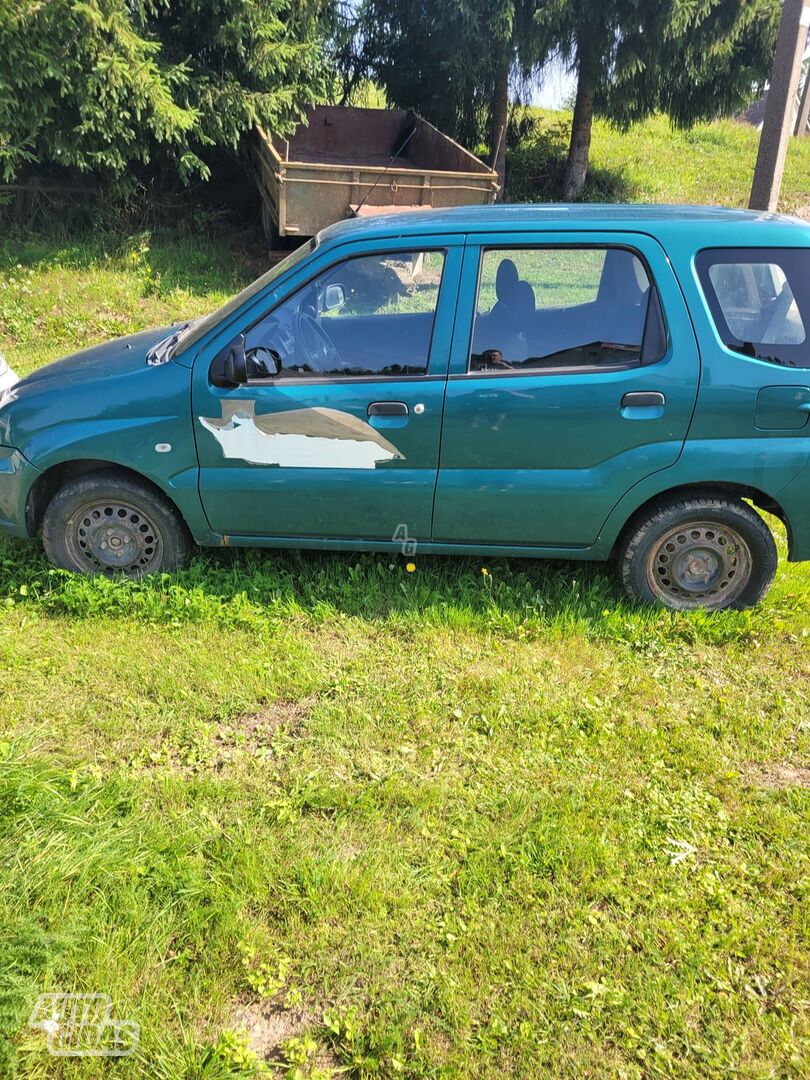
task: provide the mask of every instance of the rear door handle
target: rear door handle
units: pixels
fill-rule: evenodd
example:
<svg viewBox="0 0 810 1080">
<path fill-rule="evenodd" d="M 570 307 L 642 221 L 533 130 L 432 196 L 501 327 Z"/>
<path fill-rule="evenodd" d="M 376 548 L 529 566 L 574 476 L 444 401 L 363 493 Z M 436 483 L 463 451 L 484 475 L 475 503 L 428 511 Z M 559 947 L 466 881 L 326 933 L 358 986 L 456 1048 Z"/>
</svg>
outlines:
<svg viewBox="0 0 810 1080">
<path fill-rule="evenodd" d="M 407 416 L 409 412 L 407 403 L 396 401 L 379 401 L 368 404 L 367 414 L 370 416 L 383 416 L 387 417 L 396 416 Z"/>
<path fill-rule="evenodd" d="M 643 392 L 638 391 L 634 392 L 628 392 L 624 394 L 621 400 L 621 407 L 660 407 L 666 405 L 666 399 L 664 394 L 660 392 L 650 391 Z"/>
</svg>

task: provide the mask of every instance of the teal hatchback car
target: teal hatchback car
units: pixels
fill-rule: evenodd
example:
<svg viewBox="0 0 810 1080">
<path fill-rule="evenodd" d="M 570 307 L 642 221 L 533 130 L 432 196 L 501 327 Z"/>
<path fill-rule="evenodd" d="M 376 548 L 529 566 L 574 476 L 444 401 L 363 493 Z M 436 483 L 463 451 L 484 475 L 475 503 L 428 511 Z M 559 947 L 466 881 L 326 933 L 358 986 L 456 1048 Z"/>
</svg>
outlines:
<svg viewBox="0 0 810 1080">
<path fill-rule="evenodd" d="M 386 551 L 390 550 L 603 560 L 615 556 L 629 596 L 679 609 L 745 607 L 763 598 L 778 562 L 772 534 L 754 505 L 785 522 L 791 560 L 810 559 L 810 227 L 793 219 L 716 208 L 489 206 L 383 216 L 337 224 L 304 245 L 208 318 L 107 342 L 48 366 L 20 381 L 0 363 L 0 528 L 14 536 L 41 537 L 52 564 L 80 572 L 135 575 L 172 570 L 186 561 L 193 544 Z"/>
</svg>

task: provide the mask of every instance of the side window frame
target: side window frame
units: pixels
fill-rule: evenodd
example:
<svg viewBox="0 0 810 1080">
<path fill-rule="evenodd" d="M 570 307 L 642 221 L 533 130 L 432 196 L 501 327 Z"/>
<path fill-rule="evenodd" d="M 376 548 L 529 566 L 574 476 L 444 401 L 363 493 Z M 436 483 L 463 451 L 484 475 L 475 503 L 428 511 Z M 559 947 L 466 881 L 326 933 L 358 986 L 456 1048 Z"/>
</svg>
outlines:
<svg viewBox="0 0 810 1080">
<path fill-rule="evenodd" d="M 665 309 L 653 271 L 645 254 L 633 245 L 619 241 L 613 243 L 602 240 L 575 242 L 565 240 L 557 243 L 550 239 L 535 243 L 525 241 L 505 242 L 499 241 L 479 244 L 477 272 L 467 347 L 466 370 L 459 373 L 462 377 L 489 378 L 548 376 L 567 374 L 591 375 L 601 373 L 612 373 L 653 366 L 666 358 L 670 342 L 670 334 Z M 618 250 L 627 251 L 639 260 L 647 276 L 650 286 L 650 297 L 648 302 L 638 360 L 608 365 L 559 365 L 533 369 L 486 371 L 471 369 L 472 349 L 484 261 L 487 251 L 500 251 L 504 253 L 521 250 L 605 250 Z M 657 335 L 660 344 L 651 357 L 645 358 L 644 354 L 651 317 L 658 320 Z"/>
<path fill-rule="evenodd" d="M 710 325 L 721 347 L 731 356 L 738 360 L 748 360 L 778 368 L 782 367 L 799 371 L 810 369 L 810 320 L 806 317 L 810 312 L 810 286 L 804 294 L 794 291 L 791 280 L 785 272 L 785 276 L 796 303 L 805 333 L 804 342 L 795 344 L 753 343 L 751 351 L 746 350 L 746 343 L 732 332 L 711 279 L 709 271 L 713 266 L 733 264 L 749 264 L 753 267 L 759 264 L 778 265 L 784 274 L 784 268 L 779 261 L 779 256 L 803 252 L 807 253 L 808 248 L 772 245 L 768 246 L 741 246 L 726 245 L 700 249 L 694 256 L 694 271 L 700 294 L 707 311 Z M 753 347 L 755 345 L 782 350 L 803 350 L 805 363 L 793 363 L 759 356 Z"/>
<path fill-rule="evenodd" d="M 451 253 L 461 251 L 457 246 L 441 242 L 431 244 L 428 237 L 414 237 L 414 244 L 388 246 L 383 240 L 382 245 L 371 249 L 361 248 L 335 253 L 335 258 L 321 265 L 287 292 L 275 298 L 272 304 L 237 335 L 244 340 L 255 327 L 319 278 L 326 276 L 336 268 L 349 262 L 365 258 L 393 256 L 414 252 L 426 253 L 440 253 L 443 257 L 442 272 L 436 299 L 427 351 L 425 372 L 419 374 L 388 375 L 381 373 L 354 375 L 325 375 L 286 377 L 281 381 L 275 376 L 249 379 L 245 385 L 256 388 L 304 385 L 308 386 L 372 382 L 422 381 L 426 379 L 445 377 L 432 371 L 437 326 L 445 297 L 454 284 L 457 288 L 460 265 L 455 265 Z"/>
</svg>

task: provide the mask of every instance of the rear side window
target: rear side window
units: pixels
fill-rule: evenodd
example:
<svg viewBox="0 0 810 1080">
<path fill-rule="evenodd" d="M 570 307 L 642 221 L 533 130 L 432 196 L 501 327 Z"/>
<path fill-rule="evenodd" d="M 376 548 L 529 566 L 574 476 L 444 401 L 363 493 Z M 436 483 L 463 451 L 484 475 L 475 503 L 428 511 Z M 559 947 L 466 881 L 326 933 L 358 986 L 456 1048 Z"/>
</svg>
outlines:
<svg viewBox="0 0 810 1080">
<path fill-rule="evenodd" d="M 720 337 L 727 347 L 749 357 L 789 367 L 810 367 L 810 346 L 806 332 L 810 324 L 810 249 L 719 249 L 700 252 L 696 260 L 697 269 L 709 307 Z"/>
<path fill-rule="evenodd" d="M 666 351 L 666 337 L 660 305 L 646 266 L 638 255 L 625 248 L 575 246 L 484 249 L 481 259 L 477 303 L 468 370 L 475 372 L 539 374 L 564 370 L 588 371 L 629 367 L 660 359 Z"/>
</svg>

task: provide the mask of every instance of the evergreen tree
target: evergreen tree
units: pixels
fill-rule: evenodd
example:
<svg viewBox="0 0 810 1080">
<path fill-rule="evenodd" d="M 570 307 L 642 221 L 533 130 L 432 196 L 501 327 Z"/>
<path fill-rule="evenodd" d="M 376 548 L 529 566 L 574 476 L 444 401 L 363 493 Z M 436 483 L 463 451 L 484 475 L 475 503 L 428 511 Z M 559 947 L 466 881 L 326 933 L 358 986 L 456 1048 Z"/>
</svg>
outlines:
<svg viewBox="0 0 810 1080">
<path fill-rule="evenodd" d="M 149 21 L 149 30 L 160 39 L 162 55 L 172 64 L 186 64 L 190 76 L 176 95 L 184 106 L 198 111 L 201 137 L 218 145 L 235 146 L 243 132 L 259 123 L 275 133 L 287 134 L 304 115 L 308 106 L 325 95 L 329 67 L 324 40 L 331 26 L 333 0 L 161 0 Z"/>
<path fill-rule="evenodd" d="M 504 171 L 509 79 L 528 75 L 543 58 L 538 51 L 540 39 L 534 16 L 539 0 L 396 0 L 366 0 L 359 12 L 359 48 L 353 57 L 353 73 L 364 72 L 383 86 L 390 103 L 414 110 L 470 147 L 486 140 L 502 180 Z"/>
<path fill-rule="evenodd" d="M 587 173 L 593 115 L 601 115 L 623 128 L 656 112 L 666 113 L 681 128 L 733 111 L 749 102 L 753 86 L 765 79 L 771 62 L 780 9 L 779 0 L 546 0 L 537 16 L 548 46 L 569 62 L 577 77 L 577 90 L 562 198 L 568 201 L 581 196 Z"/>
<path fill-rule="evenodd" d="M 207 173 L 199 152 L 207 145 L 236 146 L 241 135 L 258 121 L 281 133 L 290 129 L 308 105 L 323 93 L 327 65 L 322 43 L 329 0 L 14 0 L 0 0 L 0 172 L 6 181 L 15 177 L 26 162 L 55 163 L 85 171 L 121 175 L 144 163 L 167 165 L 185 178 Z"/>
<path fill-rule="evenodd" d="M 661 110 L 683 127 L 745 105 L 755 84 L 766 78 L 779 17 L 780 0 L 456 0 L 365 0 L 359 16 L 361 50 L 366 72 L 382 84 L 392 104 L 415 108 L 438 126 L 471 145 L 487 136 L 493 149 L 506 124 L 508 83 L 537 74 L 550 58 L 562 58 L 577 75 L 577 94 L 562 198 L 573 199 L 581 196 L 587 173 L 593 116 L 602 115 L 622 128 Z"/>
</svg>

